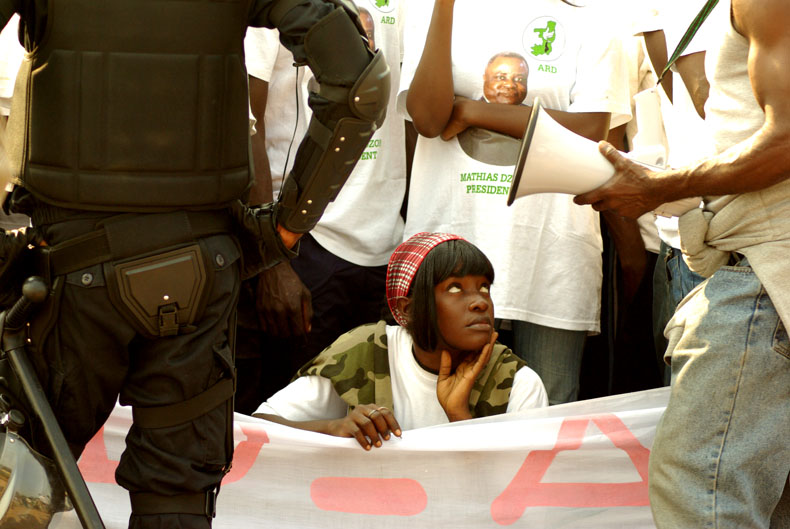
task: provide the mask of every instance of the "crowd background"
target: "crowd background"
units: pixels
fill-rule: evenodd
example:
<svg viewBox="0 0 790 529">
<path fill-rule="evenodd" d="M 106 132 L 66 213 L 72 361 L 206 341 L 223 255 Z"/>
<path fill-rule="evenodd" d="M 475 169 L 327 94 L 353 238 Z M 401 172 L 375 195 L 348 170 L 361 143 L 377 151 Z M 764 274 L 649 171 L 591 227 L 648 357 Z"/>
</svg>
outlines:
<svg viewBox="0 0 790 529">
<path fill-rule="evenodd" d="M 671 282 L 683 262 L 671 237 L 662 237 L 671 221 L 648 215 L 637 223 L 572 204 L 570 195 L 538 195 L 519 199 L 511 209 L 504 206 L 508 184 L 485 187 L 476 179 L 473 186 L 485 193 L 464 192 L 472 182 L 452 182 L 469 174 L 510 174 L 530 103 L 539 94 L 545 106 L 575 118 L 603 112 L 609 116 L 609 130 L 566 119 L 567 127 L 593 139 L 607 138 L 623 151 L 629 150 L 639 129 L 633 116 L 633 95 L 656 84 L 656 66 L 647 50 L 648 35 L 662 32 L 667 56 L 703 2 L 590 0 L 582 8 L 551 0 L 532 6 L 517 16 L 502 16 L 516 8 L 507 2 L 485 8 L 457 0 L 455 27 L 449 49 L 437 44 L 432 2 L 397 0 L 357 0 L 371 47 L 382 48 L 394 77 L 388 119 L 371 141 L 351 178 L 312 233 L 302 239 L 300 256 L 246 283 L 242 290 L 237 358 L 239 377 L 236 410 L 249 413 L 289 381 L 297 369 L 345 332 L 362 324 L 390 318 L 383 293 L 387 259 L 399 243 L 420 230 L 459 233 L 481 248 L 494 264 L 498 276 L 492 295 L 497 310 L 499 341 L 509 346 L 542 376 L 552 404 L 667 385 L 663 360 L 663 327 L 674 306 L 693 285 L 693 279 L 679 286 Z M 245 47 L 250 84 L 252 144 L 257 178 L 271 183 L 271 195 L 250 198 L 254 203 L 276 199 L 284 175 L 292 168 L 295 147 L 310 118 L 307 97 L 311 76 L 306 67 L 292 68 L 293 58 L 279 42 L 276 30 L 249 28 Z M 706 156 L 711 146 L 683 79 L 676 73 L 658 90 L 661 97 L 663 144 L 672 167 Z M 424 72 L 428 94 L 417 93 L 430 107 L 441 94 L 441 75 L 454 75 L 452 113 L 440 130 L 416 130 L 405 100 L 414 82 L 420 83 L 420 60 L 453 51 Z M 9 23 L 0 37 L 0 114 L 8 116 L 15 72 L 23 56 L 15 23 Z M 491 66 L 498 52 L 512 52 L 520 78 L 496 78 Z M 488 104 L 486 120 L 500 110 L 513 111 L 499 123 L 473 123 L 472 113 L 457 102 Z M 545 47 L 542 55 L 530 53 L 529 37 L 567 51 L 558 62 Z M 685 55 L 705 52 L 705 30 L 697 35 Z M 2 216 L 4 229 L 23 227 L 26 218 Z M 561 17 L 561 26 L 536 32 L 550 17 Z M 553 389 L 556 379 L 570 381 L 566 389 Z"/>
<path fill-rule="evenodd" d="M 651 452 L 651 502 L 656 520 L 668 527 L 687 526 L 711 494 L 739 527 L 774 514 L 773 528 L 790 526 L 777 502 L 788 494 L 786 388 L 787 333 L 779 315 L 788 313 L 788 277 L 778 256 L 787 254 L 786 228 L 729 249 L 707 230 L 714 216 L 737 232 L 747 220 L 758 228 L 786 218 L 787 182 L 772 174 L 786 165 L 743 140 L 774 147 L 787 139 L 783 92 L 766 81 L 765 68 L 784 62 L 787 42 L 765 12 L 750 5 L 737 13 L 723 0 L 712 24 L 704 25 L 661 81 L 659 77 L 703 1 L 522 0 L 492 0 L 484 5 L 472 0 L 355 0 L 369 48 L 383 50 L 393 77 L 387 119 L 371 139 L 349 179 L 312 232 L 302 237 L 298 256 L 243 283 L 238 311 L 236 411 L 290 424 L 282 409 L 311 408 L 294 426 L 357 439 L 368 450 L 400 432 L 396 413 L 415 412 L 408 428 L 472 418 L 472 400 L 491 414 L 671 385 L 673 395 Z M 245 45 L 250 97 L 250 142 L 257 184 L 248 201 L 252 206 L 276 200 L 310 118 L 308 103 L 316 84 L 308 69 L 297 66 L 272 29 L 249 29 Z M 653 181 L 622 162 L 610 183 L 580 196 L 547 193 L 523 197 L 507 208 L 515 160 L 533 104 L 539 98 L 550 117 L 577 134 L 676 167 L 717 158 L 684 171 L 660 171 Z M 685 215 L 684 237 L 702 239 L 685 255 L 710 281 L 690 271 L 682 255 L 678 220 L 647 213 L 637 220 L 620 216 L 649 203 L 645 189 L 656 189 L 657 197 L 686 196 L 664 184 L 674 179 L 704 195 L 706 209 L 694 208 Z M 0 125 L 4 126 L 20 51 L 10 23 L 0 40 Z M 408 405 L 382 401 L 378 395 L 395 395 L 400 374 L 426 375 L 419 397 L 404 384 L 396 399 L 417 398 Z M 395 257 L 407 263 L 408 279 L 395 281 L 402 291 L 392 298 L 391 274 Z M 469 347 L 455 345 L 475 324 L 488 330 Z M 424 343 L 416 327 L 441 330 L 452 323 L 454 331 Z M 423 235 L 442 249 L 423 248 L 419 263 L 410 259 Z M 637 99 L 656 103 L 653 116 L 637 114 Z M 25 217 L 2 218 L 5 229 L 25 227 Z M 481 269 L 467 271 L 469 242 Z M 559 147 L 554 165 L 576 155 Z M 356 369 L 345 361 L 356 354 L 366 364 Z M 622 190 L 634 179 L 641 183 L 631 195 Z M 466 305 L 449 301 L 457 293 L 472 301 Z M 432 264 L 437 255 L 453 255 L 441 266 Z M 458 324 L 469 312 L 475 315 L 474 325 Z M 739 155 L 734 161 L 720 153 L 729 147 Z M 639 197 L 630 209 L 621 196 Z M 673 357 L 672 370 L 664 363 L 665 350 Z M 317 385 L 308 377 L 332 379 Z"/>
</svg>

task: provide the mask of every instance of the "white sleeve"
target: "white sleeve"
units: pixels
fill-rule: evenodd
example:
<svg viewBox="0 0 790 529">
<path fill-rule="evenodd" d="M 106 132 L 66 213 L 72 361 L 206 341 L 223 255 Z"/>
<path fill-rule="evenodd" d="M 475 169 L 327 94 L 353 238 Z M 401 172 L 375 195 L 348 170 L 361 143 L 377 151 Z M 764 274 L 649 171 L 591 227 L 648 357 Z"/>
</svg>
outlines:
<svg viewBox="0 0 790 529">
<path fill-rule="evenodd" d="M 341 418 L 347 415 L 348 406 L 338 395 L 329 379 L 316 376 L 304 376 L 296 379 L 259 406 L 255 413 L 270 414 L 276 415 L 292 421 L 303 421 Z"/>
<path fill-rule="evenodd" d="M 10 106 L 17 73 L 23 60 L 25 51 L 18 39 L 18 35 L 19 15 L 15 15 L 8 22 L 5 27 L 0 33 L 0 104 L 3 108 L 2 115 L 8 115 L 10 110 Z"/>
<path fill-rule="evenodd" d="M 245 58 L 245 62 L 248 74 L 267 82 L 270 81 L 280 47 L 279 36 L 279 32 L 273 29 L 249 27 L 244 40 Z"/>
<path fill-rule="evenodd" d="M 679 4 L 676 8 L 674 16 L 667 18 L 665 25 L 665 30 L 668 46 L 667 54 L 670 56 L 695 17 L 703 7 L 705 0 L 688 0 Z M 686 48 L 680 55 L 683 56 L 708 50 L 711 34 L 716 37 L 716 24 L 706 20 L 700 27 Z"/>
<path fill-rule="evenodd" d="M 506 413 L 522 411 L 528 409 L 545 407 L 548 406 L 548 399 L 546 391 L 541 379 L 536 372 L 528 367 L 524 366 L 515 374 L 513 385 L 507 407 Z"/>
<path fill-rule="evenodd" d="M 577 74 L 570 96 L 571 102 L 568 112 L 611 112 L 610 128 L 614 128 L 631 120 L 631 109 L 629 91 L 629 70 L 621 39 L 617 37 L 608 37 L 600 38 L 591 31 L 587 40 L 580 50 L 577 62 Z M 603 27 L 591 24 L 592 28 Z"/>
<path fill-rule="evenodd" d="M 397 110 L 404 119 L 410 120 L 406 107 L 406 95 L 414 76 L 422 54 L 432 13 L 433 3 L 423 0 L 409 0 L 407 7 L 404 11 L 403 36 L 403 55 L 397 99 Z"/>
<path fill-rule="evenodd" d="M 654 1 L 643 3 L 632 6 L 632 16 L 630 22 L 630 33 L 634 35 L 640 35 L 654 31 L 663 30 L 665 24 L 664 20 L 666 15 L 664 11 L 664 7 L 665 0 Z"/>
</svg>

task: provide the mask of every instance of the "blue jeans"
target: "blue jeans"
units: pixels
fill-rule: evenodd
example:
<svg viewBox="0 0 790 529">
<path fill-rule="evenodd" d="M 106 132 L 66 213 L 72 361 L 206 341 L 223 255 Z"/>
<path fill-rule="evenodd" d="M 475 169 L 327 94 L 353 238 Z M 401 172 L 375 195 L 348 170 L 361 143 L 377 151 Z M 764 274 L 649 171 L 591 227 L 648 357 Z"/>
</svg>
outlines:
<svg viewBox="0 0 790 529">
<path fill-rule="evenodd" d="M 682 302 L 667 327 L 673 384 L 667 409 L 660 422 L 650 458 L 649 473 L 651 508 L 658 529 L 699 528 L 728 529 L 787 527 L 786 521 L 771 526 L 771 518 L 781 498 L 790 470 L 790 341 L 769 297 L 745 259 L 736 266 L 723 267 Z"/>
<path fill-rule="evenodd" d="M 579 378 L 585 340 L 587 335 L 586 331 L 577 331 L 553 328 L 532 323 L 513 320 L 512 324 L 513 330 L 514 351 L 540 376 L 546 389 L 550 405 L 576 401 L 579 393 Z"/>
<path fill-rule="evenodd" d="M 667 346 L 667 341 L 663 334 L 666 325 L 672 317 L 678 304 L 692 290 L 706 279 L 689 269 L 682 257 L 681 251 L 670 246 L 662 241 L 653 276 L 653 334 L 655 350 L 658 356 L 657 361 L 664 380 L 664 385 L 669 385 L 670 377 L 670 370 L 665 367 L 663 356 Z"/>
</svg>

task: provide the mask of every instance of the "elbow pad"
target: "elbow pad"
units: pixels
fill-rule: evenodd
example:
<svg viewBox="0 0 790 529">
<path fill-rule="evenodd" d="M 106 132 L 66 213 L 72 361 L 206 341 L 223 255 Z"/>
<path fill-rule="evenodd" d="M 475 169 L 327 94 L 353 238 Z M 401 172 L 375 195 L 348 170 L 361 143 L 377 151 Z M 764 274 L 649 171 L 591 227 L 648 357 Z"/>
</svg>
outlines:
<svg viewBox="0 0 790 529">
<path fill-rule="evenodd" d="M 390 94 L 390 70 L 381 51 L 374 53 L 369 50 L 356 24 L 352 19 L 352 12 L 346 8 L 338 7 L 312 27 L 306 34 L 304 45 L 306 60 L 319 85 L 318 91 L 310 93 L 309 102 L 313 115 L 306 135 L 298 149 L 293 169 L 284 182 L 275 210 L 275 221 L 288 230 L 297 233 L 305 233 L 315 226 L 329 203 L 334 200 L 353 169 L 376 129 L 383 123 Z"/>
</svg>

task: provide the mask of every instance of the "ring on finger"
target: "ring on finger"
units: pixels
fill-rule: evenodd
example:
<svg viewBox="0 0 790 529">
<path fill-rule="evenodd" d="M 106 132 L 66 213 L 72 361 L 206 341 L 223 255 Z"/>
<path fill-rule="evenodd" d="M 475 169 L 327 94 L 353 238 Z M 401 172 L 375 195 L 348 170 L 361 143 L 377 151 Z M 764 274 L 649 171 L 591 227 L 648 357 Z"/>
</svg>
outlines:
<svg viewBox="0 0 790 529">
<path fill-rule="evenodd" d="M 381 409 L 382 408 L 377 408 L 377 409 L 372 410 L 367 413 L 367 417 L 370 418 L 372 417 L 373 413 L 379 412 L 379 409 Z"/>
</svg>

